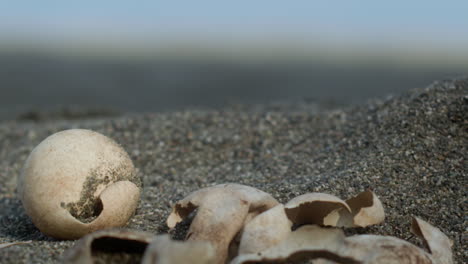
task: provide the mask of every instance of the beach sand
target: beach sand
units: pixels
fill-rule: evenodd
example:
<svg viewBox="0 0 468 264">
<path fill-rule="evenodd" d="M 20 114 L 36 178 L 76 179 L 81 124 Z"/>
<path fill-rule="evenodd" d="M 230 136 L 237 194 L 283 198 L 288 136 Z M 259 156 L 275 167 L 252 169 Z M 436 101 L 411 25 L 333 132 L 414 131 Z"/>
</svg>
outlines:
<svg viewBox="0 0 468 264">
<path fill-rule="evenodd" d="M 468 144 L 468 78 L 436 82 L 426 88 L 417 89 L 395 97 L 376 100 L 357 106 L 323 110 L 320 106 L 288 104 L 247 107 L 231 107 L 220 110 L 170 112 L 68 120 L 57 117 L 33 121 L 23 120 L 4 121 L 0 123 L 0 242 L 33 241 L 29 243 L 0 249 L 0 263 L 57 263 L 64 251 L 74 245 L 74 241 L 58 241 L 44 236 L 34 226 L 25 214 L 16 194 L 16 180 L 30 151 L 47 136 L 61 130 L 73 128 L 85 128 L 97 131 L 114 139 L 127 150 L 143 180 L 144 186 L 141 202 L 135 215 L 128 224 L 129 228 L 148 231 L 156 234 L 168 232 L 165 222 L 173 203 L 193 191 L 206 186 L 229 182 L 249 185 L 270 193 L 282 202 L 308 192 L 326 192 L 342 198 L 347 198 L 370 188 L 380 197 L 386 212 L 386 220 L 382 225 L 346 231 L 350 233 L 368 233 L 395 236 L 422 245 L 409 231 L 411 216 L 417 216 L 438 227 L 454 241 L 453 251 L 456 263 L 463 263 L 468 251 L 466 215 L 467 209 L 467 178 L 466 159 Z"/>
</svg>

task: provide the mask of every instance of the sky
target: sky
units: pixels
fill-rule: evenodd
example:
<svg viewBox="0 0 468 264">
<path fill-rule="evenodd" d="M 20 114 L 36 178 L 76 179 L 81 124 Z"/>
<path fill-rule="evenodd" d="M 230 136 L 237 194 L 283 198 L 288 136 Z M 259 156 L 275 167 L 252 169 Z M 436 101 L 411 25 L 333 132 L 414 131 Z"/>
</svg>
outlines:
<svg viewBox="0 0 468 264">
<path fill-rule="evenodd" d="M 369 0 L 353 1 L 336 0 L 320 1 L 285 1 L 265 0 L 249 1 L 244 0 L 234 1 L 144 1 L 110 1 L 82 0 L 78 1 L 48 0 L 35 1 L 11 0 L 0 0 L 0 40 L 17 37 L 30 38 L 42 38 L 50 40 L 107 38 L 108 37 L 147 40 L 189 38 L 232 40 L 244 39 L 284 38 L 307 41 L 319 39 L 335 43 L 351 43 L 384 45 L 389 42 L 404 45 L 418 45 L 422 43 L 441 48 L 461 47 L 468 46 L 468 1 L 427 1 L 413 0 L 373 1 Z"/>
</svg>

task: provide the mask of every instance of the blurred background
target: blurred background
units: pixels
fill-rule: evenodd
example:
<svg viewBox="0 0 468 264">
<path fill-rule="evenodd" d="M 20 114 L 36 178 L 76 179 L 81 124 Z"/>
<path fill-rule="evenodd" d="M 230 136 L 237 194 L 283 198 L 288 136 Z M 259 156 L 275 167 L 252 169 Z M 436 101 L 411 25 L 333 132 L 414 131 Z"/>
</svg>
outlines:
<svg viewBox="0 0 468 264">
<path fill-rule="evenodd" d="M 435 80 L 459 77 L 468 74 L 468 1 L 372 1 L 368 0 L 354 1 L 194 1 L 52 1 L 0 1 L 0 119 L 37 119 L 42 112 L 62 111 L 72 115 L 103 115 L 118 112 L 143 112 L 168 111 L 192 108 L 218 108 L 233 104 L 256 104 L 282 102 L 312 102 L 335 105 L 358 104 L 372 98 L 396 94 L 409 89 L 426 86 Z"/>
</svg>

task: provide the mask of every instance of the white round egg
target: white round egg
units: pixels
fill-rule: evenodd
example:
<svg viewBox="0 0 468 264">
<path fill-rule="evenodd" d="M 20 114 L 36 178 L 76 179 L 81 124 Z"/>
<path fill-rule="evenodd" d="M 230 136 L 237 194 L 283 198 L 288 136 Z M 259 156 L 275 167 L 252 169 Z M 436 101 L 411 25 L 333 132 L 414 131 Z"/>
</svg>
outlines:
<svg viewBox="0 0 468 264">
<path fill-rule="evenodd" d="M 55 133 L 47 138 L 34 148 L 27 160 L 18 181 L 18 189 L 19 195 L 26 212 L 39 230 L 49 236 L 61 239 L 76 239 L 96 230 L 112 227 L 124 226 L 136 210 L 140 197 L 141 182 L 130 158 L 123 148 L 106 136 L 89 130 L 79 129 L 72 129 Z"/>
</svg>

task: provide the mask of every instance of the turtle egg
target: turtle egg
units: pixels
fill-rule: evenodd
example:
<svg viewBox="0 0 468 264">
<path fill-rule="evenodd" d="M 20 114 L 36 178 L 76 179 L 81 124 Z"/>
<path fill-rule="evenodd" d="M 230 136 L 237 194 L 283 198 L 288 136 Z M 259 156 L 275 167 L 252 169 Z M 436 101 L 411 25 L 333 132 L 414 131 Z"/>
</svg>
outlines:
<svg viewBox="0 0 468 264">
<path fill-rule="evenodd" d="M 33 149 L 26 162 L 18 181 L 18 188 L 19 196 L 27 214 L 38 229 L 46 235 L 61 239 L 77 239 L 88 233 L 104 228 L 124 226 L 135 211 L 140 198 L 141 182 L 131 160 L 122 147 L 108 137 L 93 131 L 81 129 L 72 129 L 56 133 L 48 137 Z"/>
</svg>

